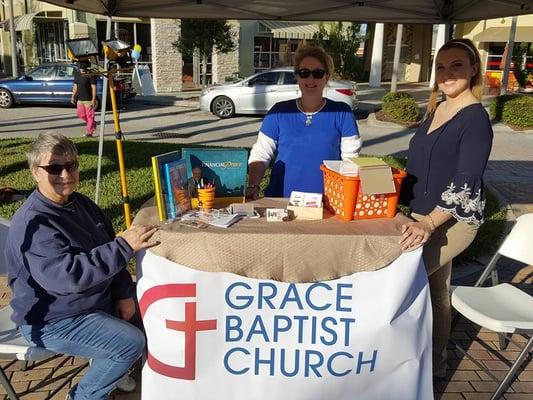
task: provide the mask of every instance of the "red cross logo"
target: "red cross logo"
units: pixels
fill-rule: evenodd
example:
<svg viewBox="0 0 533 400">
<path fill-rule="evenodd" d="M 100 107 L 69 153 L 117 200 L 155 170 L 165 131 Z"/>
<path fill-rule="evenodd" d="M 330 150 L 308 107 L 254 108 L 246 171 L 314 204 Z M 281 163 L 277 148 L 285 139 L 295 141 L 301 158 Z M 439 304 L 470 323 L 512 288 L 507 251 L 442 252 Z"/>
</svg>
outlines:
<svg viewBox="0 0 533 400">
<path fill-rule="evenodd" d="M 208 320 L 197 320 L 196 309 L 196 302 L 185 302 L 185 321 L 180 321 L 166 320 L 166 328 L 175 330 L 185 332 L 185 362 L 184 367 L 178 367 L 167 364 L 159 360 L 148 351 L 147 362 L 151 369 L 160 374 L 173 378 L 191 380 L 195 380 L 196 360 L 196 335 L 197 331 L 215 330 L 217 325 L 216 319 Z M 190 284 L 169 284 L 152 287 L 145 292 L 139 302 L 141 315 L 143 319 L 149 306 L 159 300 L 169 298 L 196 297 L 196 284 L 188 283 Z"/>
</svg>

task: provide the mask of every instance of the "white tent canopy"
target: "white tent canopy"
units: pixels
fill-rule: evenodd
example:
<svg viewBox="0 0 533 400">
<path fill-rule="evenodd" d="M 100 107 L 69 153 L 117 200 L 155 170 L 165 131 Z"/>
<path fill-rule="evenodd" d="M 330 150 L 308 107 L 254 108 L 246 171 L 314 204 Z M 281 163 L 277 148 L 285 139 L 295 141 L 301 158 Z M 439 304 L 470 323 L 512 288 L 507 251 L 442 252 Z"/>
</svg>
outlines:
<svg viewBox="0 0 533 400">
<path fill-rule="evenodd" d="M 244 2 L 239 0 L 121 0 L 45 0 L 46 2 L 73 9 L 110 16 L 168 18 L 194 18 L 272 20 L 307 21 L 348 21 L 371 22 L 415 23 L 453 23 L 533 13 L 533 0 L 370 0 L 364 1 L 342 0 L 249 0 Z"/>
</svg>

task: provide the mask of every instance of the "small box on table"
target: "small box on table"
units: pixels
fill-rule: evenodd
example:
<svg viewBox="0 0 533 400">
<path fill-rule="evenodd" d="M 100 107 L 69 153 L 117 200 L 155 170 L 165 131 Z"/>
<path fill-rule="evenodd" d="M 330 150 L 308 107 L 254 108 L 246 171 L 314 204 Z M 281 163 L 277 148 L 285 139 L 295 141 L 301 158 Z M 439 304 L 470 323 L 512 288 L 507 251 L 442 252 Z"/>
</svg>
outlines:
<svg viewBox="0 0 533 400">
<path fill-rule="evenodd" d="M 313 193 L 294 191 L 290 195 L 289 204 L 286 209 L 292 211 L 294 217 L 301 220 L 315 220 L 323 218 L 323 212 L 322 193 Z"/>
</svg>

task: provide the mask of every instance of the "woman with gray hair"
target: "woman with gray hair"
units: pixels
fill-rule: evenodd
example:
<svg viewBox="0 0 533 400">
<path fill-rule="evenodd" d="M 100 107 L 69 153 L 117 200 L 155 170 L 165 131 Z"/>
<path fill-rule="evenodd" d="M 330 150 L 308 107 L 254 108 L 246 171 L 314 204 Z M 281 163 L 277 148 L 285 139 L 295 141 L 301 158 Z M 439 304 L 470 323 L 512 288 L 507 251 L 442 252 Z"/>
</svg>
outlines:
<svg viewBox="0 0 533 400">
<path fill-rule="evenodd" d="M 142 353 L 145 343 L 143 332 L 127 322 L 135 313 L 134 288 L 130 275 L 125 268 L 135 252 L 156 245 L 151 238 L 157 228 L 149 226 L 134 226 L 116 237 L 110 221 L 98 206 L 87 197 L 75 191 L 79 181 L 77 150 L 72 142 L 60 134 L 42 133 L 32 144 L 27 156 L 31 173 L 36 184 L 36 189 L 14 215 L 6 242 L 6 254 L 9 284 L 12 291 L 13 320 L 24 337 L 33 344 L 58 352 L 92 359 L 91 368 L 67 396 L 67 399 L 104 400 Z"/>
</svg>

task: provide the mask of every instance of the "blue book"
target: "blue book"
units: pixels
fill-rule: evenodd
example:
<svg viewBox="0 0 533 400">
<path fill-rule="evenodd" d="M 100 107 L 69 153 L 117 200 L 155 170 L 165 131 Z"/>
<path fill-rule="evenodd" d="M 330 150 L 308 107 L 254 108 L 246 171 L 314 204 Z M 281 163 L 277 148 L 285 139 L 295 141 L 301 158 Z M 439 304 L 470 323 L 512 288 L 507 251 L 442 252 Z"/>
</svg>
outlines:
<svg viewBox="0 0 533 400">
<path fill-rule="evenodd" d="M 164 163 L 165 173 L 165 182 L 167 198 L 167 203 L 168 219 L 172 219 L 176 218 L 176 211 L 173 194 L 172 188 L 172 184 L 170 176 L 170 163 Z"/>
<path fill-rule="evenodd" d="M 190 209 L 190 199 L 188 189 L 188 183 L 186 165 L 185 160 L 182 159 L 174 161 L 168 162 L 164 164 L 164 173 L 166 192 L 168 207 L 168 218 L 173 219 Z"/>
<path fill-rule="evenodd" d="M 169 204 L 168 201 L 168 193 L 166 183 L 166 173 L 164 165 L 167 163 L 181 159 L 181 151 L 178 150 L 167 153 L 157 155 L 152 157 L 151 161 L 152 161 L 154 184 L 155 197 L 160 221 L 163 221 L 169 218 L 168 213 Z"/>
<path fill-rule="evenodd" d="M 187 168 L 187 175 L 192 177 L 192 169 L 197 167 L 201 168 L 202 177 L 204 181 L 214 185 L 216 189 L 215 198 L 215 206 L 226 206 L 232 203 L 244 202 L 244 198 L 247 179 L 247 170 L 248 150 L 241 148 L 182 148 L 182 159 L 186 160 Z"/>
</svg>

